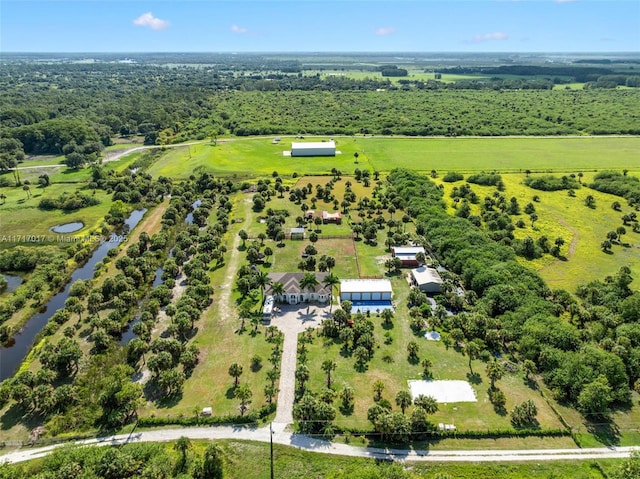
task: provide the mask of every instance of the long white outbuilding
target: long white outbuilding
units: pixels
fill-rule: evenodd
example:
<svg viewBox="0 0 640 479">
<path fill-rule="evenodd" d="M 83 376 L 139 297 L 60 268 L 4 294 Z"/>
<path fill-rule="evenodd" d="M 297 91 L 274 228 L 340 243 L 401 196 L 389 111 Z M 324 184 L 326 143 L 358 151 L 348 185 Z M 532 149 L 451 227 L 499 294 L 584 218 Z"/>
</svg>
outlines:
<svg viewBox="0 0 640 479">
<path fill-rule="evenodd" d="M 359 301 L 390 301 L 392 298 L 392 290 L 391 281 L 384 279 L 346 279 L 340 281 L 340 300 Z"/>
<path fill-rule="evenodd" d="M 335 143 L 332 139 L 331 141 L 321 142 L 291 142 L 291 156 L 300 157 L 307 156 L 305 157 L 320 156 L 336 156 L 336 147 Z"/>
</svg>

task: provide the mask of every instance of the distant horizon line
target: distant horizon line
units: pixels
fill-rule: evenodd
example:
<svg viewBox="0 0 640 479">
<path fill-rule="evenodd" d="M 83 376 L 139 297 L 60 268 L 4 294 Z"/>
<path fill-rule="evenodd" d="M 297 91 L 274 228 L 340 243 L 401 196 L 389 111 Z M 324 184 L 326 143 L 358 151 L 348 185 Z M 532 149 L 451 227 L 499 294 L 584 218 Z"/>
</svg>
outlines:
<svg viewBox="0 0 640 479">
<path fill-rule="evenodd" d="M 373 54 L 468 54 L 472 55 L 477 54 L 493 54 L 497 55 L 502 54 L 507 54 L 511 55 L 518 54 L 573 54 L 586 55 L 590 54 L 605 55 L 640 55 L 640 51 L 463 51 L 446 50 L 442 51 L 408 50 L 380 51 L 334 51 L 330 50 L 286 51 L 215 51 L 193 50 L 191 51 L 14 51 L 0 52 L 0 55 L 33 54 L 47 55 L 58 54 L 91 55 L 89 54 L 134 54 L 138 55 L 143 54 L 230 54 L 234 55 L 255 54 L 279 54 L 283 55 L 304 54 L 363 54 L 361 55 Z"/>
</svg>

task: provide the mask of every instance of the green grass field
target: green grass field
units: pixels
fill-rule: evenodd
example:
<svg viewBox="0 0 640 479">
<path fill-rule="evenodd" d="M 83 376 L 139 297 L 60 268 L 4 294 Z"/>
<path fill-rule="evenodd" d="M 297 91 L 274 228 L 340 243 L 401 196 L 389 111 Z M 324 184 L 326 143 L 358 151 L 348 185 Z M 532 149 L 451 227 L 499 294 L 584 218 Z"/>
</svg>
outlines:
<svg viewBox="0 0 640 479">
<path fill-rule="evenodd" d="M 379 379 L 386 385 L 382 396 L 395 405 L 395 396 L 400 389 L 408 390 L 407 380 L 422 379 L 422 366 L 418 363 L 410 363 L 407 358 L 407 344 L 411 341 L 416 341 L 420 347 L 419 358 L 429 358 L 434 364 L 432 369 L 433 379 L 446 379 L 467 380 L 470 373 L 467 358 L 452 348 L 447 349 L 441 342 L 429 341 L 413 334 L 409 324 L 406 303 L 409 287 L 404 277 L 393 277 L 392 282 L 394 293 L 394 302 L 397 306 L 392 328 L 384 329 L 378 316 L 372 315 L 371 319 L 375 325 L 376 350 L 373 358 L 365 372 L 359 372 L 354 367 L 355 359 L 341 351 L 343 345 L 338 341 L 317 337 L 309 349 L 310 388 L 316 392 L 325 386 L 326 378 L 320 367 L 324 359 L 336 360 L 337 367 L 332 376 L 335 385 L 339 391 L 347 384 L 355 391 L 355 408 L 353 414 L 345 415 L 339 412 L 335 424 L 348 428 L 371 428 L 370 424 L 366 418 L 368 408 L 374 405 L 372 384 Z M 496 413 L 487 396 L 487 392 L 490 382 L 486 376 L 484 363 L 476 360 L 472 364 L 473 372 L 478 374 L 472 383 L 478 400 L 474 403 L 460 403 L 440 404 L 440 409 L 432 418 L 432 422 L 454 423 L 461 430 L 507 429 L 511 427 L 508 415 Z M 533 399 L 538 408 L 538 419 L 542 428 L 549 429 L 562 428 L 561 423 L 541 396 L 526 385 L 521 374 L 506 375 L 497 385 L 504 391 L 507 397 L 506 410 L 528 399 Z M 387 330 L 392 340 L 390 344 L 385 344 Z M 565 444 L 569 445 L 573 442 L 569 438 Z M 392 360 L 385 359 L 388 355 Z"/>
<path fill-rule="evenodd" d="M 600 245 L 608 232 L 622 225 L 621 217 L 624 213 L 632 211 L 621 198 L 584 187 L 576 191 L 576 197 L 569 197 L 566 191 L 546 192 L 532 189 L 523 184 L 525 174 L 506 174 L 502 176 L 506 188 L 503 193 L 507 198 L 516 197 L 521 208 L 531 201 L 534 195 L 539 196 L 540 201 L 534 203 L 539 218 L 532 229 L 528 214 L 523 214 L 513 218 L 513 223 L 522 218 L 526 225 L 525 229 L 516 228 L 514 235 L 520 239 L 530 236 L 536 240 L 544 234 L 553 242 L 557 237 L 561 237 L 566 241 L 561 251 L 567 260 L 553 258 L 550 254 L 532 261 L 521 259 L 523 264 L 539 272 L 551 288 L 562 288 L 574 293 L 579 284 L 613 275 L 623 266 L 629 266 L 637 275 L 640 270 L 640 255 L 638 251 L 640 244 L 640 234 L 632 232 L 631 227 L 627 227 L 627 234 L 622 238 L 625 245 L 615 244 L 610 255 L 601 250 Z M 451 214 L 455 213 L 449 195 L 453 187 L 459 186 L 465 182 L 445 183 L 438 178 L 437 182 L 444 185 L 445 199 L 450 206 L 449 210 Z M 481 200 L 494 192 L 495 188 L 476 185 L 471 186 Z M 585 207 L 584 200 L 587 195 L 593 195 L 596 200 L 596 209 Z M 614 211 L 610 205 L 615 201 L 619 201 L 624 205 L 621 212 Z M 593 173 L 585 173 L 582 182 L 589 183 L 593 177 Z M 480 210 L 478 205 L 472 205 L 473 214 L 479 214 Z M 640 278 L 636 278 L 632 287 L 640 283 Z"/>
<path fill-rule="evenodd" d="M 110 195 L 101 190 L 96 190 L 95 196 L 100 200 L 100 204 L 69 212 L 65 212 L 61 210 L 43 210 L 38 208 L 39 201 L 44 198 L 54 198 L 65 192 L 72 193 L 77 190 L 77 185 L 70 185 L 57 183 L 51 185 L 45 189 L 34 186 L 31 189 L 31 197 L 27 199 L 26 192 L 20 187 L 8 187 L 2 188 L 2 192 L 7 196 L 5 204 L 0 206 L 0 235 L 15 235 L 19 236 L 26 235 L 56 235 L 49 230 L 53 226 L 65 223 L 80 221 L 86 225 L 80 230 L 72 234 L 76 235 L 83 235 L 98 228 L 111 205 Z M 93 195 L 92 190 L 84 190 L 85 194 Z"/>
<path fill-rule="evenodd" d="M 438 172 L 455 171 L 473 172 L 497 170 L 501 172 L 548 171 L 574 172 L 624 168 L 638 171 L 640 162 L 640 138 L 633 137 L 535 138 L 407 138 L 337 137 L 337 150 L 342 153 L 334 157 L 294 158 L 283 156 L 283 151 L 290 148 L 291 137 L 282 137 L 280 144 L 272 144 L 270 137 L 266 138 L 220 140 L 217 146 L 203 143 L 189 147 L 171 149 L 148 170 L 154 176 L 162 175 L 174 178 L 186 178 L 200 167 L 220 175 L 244 177 L 260 177 L 277 170 L 281 175 L 329 173 L 334 167 L 346 173 L 352 173 L 355 168 L 386 171 L 396 168 L 406 168 L 428 172 L 435 168 Z M 358 164 L 354 158 L 354 152 L 359 152 Z"/>
</svg>

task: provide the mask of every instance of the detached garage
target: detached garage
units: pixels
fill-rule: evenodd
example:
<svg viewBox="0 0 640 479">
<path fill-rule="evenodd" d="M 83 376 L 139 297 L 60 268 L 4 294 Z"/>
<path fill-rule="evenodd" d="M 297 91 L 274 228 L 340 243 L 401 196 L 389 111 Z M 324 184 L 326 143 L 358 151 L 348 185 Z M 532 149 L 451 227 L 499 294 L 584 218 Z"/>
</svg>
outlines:
<svg viewBox="0 0 640 479">
<path fill-rule="evenodd" d="M 291 157 L 298 157 L 329 156 L 336 156 L 336 147 L 335 142 L 332 140 L 325 142 L 292 142 L 291 147 Z"/>
<path fill-rule="evenodd" d="M 390 281 L 385 279 L 348 279 L 340 281 L 340 301 L 348 300 L 352 302 L 352 308 L 354 312 L 378 312 L 387 309 L 393 309 L 392 302 L 392 289 Z"/>
<path fill-rule="evenodd" d="M 412 284 L 417 287 L 422 291 L 426 293 L 441 293 L 443 281 L 436 269 L 423 266 L 412 270 Z"/>
</svg>

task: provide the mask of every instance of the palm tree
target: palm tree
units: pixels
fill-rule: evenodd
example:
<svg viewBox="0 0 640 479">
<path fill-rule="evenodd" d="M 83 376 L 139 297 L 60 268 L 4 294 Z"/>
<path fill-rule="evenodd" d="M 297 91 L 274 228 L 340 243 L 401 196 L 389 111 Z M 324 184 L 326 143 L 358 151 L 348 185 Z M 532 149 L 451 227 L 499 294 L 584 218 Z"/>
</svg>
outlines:
<svg viewBox="0 0 640 479">
<path fill-rule="evenodd" d="M 438 410 L 438 405 L 436 399 L 430 396 L 426 396 L 421 394 L 414 400 L 414 405 L 421 408 L 428 414 L 435 414 Z"/>
<path fill-rule="evenodd" d="M 235 398 L 240 399 L 241 402 L 240 407 L 241 416 L 243 416 L 247 409 L 250 402 L 251 402 L 252 392 L 248 385 L 249 384 L 243 384 L 235 390 L 234 394 Z"/>
<path fill-rule="evenodd" d="M 327 375 L 327 388 L 331 388 L 331 374 L 336 368 L 336 362 L 330 359 L 326 360 L 322 363 L 322 369 Z"/>
<path fill-rule="evenodd" d="M 401 408 L 403 415 L 405 412 L 406 408 L 412 404 L 412 399 L 411 395 L 408 391 L 404 390 L 400 390 L 397 394 L 395 399 L 397 406 Z"/>
<path fill-rule="evenodd" d="M 472 360 L 477 358 L 480 351 L 478 344 L 473 341 L 468 341 L 465 346 L 465 352 L 467 355 L 469 360 L 468 363 L 471 374 L 473 374 L 472 365 Z"/>
<path fill-rule="evenodd" d="M 262 271 L 258 271 L 254 277 L 255 279 L 255 283 L 260 287 L 262 300 L 264 301 L 265 287 L 271 285 L 272 281 L 267 272 Z"/>
<path fill-rule="evenodd" d="M 178 451 L 181 455 L 180 460 L 180 471 L 183 471 L 187 461 L 187 452 L 191 445 L 190 441 L 186 436 L 181 436 L 174 444 L 174 450 Z"/>
<path fill-rule="evenodd" d="M 384 383 L 380 380 L 378 380 L 374 382 L 373 386 L 373 390 L 375 395 L 374 397 L 374 401 L 379 401 L 382 397 L 382 393 L 385 387 Z"/>
<path fill-rule="evenodd" d="M 242 239 L 243 243 L 242 244 L 242 248 L 246 247 L 245 246 L 246 240 L 248 239 L 248 235 L 246 231 L 242 229 L 238 232 L 238 236 Z"/>
<path fill-rule="evenodd" d="M 495 381 L 500 380 L 504 373 L 504 368 L 502 364 L 495 359 L 492 362 L 488 363 L 486 369 L 486 373 L 489 378 L 491 382 L 491 389 L 495 389 Z"/>
<path fill-rule="evenodd" d="M 323 282 L 324 286 L 329 288 L 329 290 L 330 314 L 332 311 L 332 302 L 333 290 L 334 286 L 338 285 L 340 282 L 339 278 L 334 274 L 333 273 L 329 273 L 325 278 Z"/>
<path fill-rule="evenodd" d="M 315 289 L 319 284 L 315 274 L 311 273 L 305 273 L 301 279 L 299 285 L 302 290 L 306 289 L 315 292 Z"/>
<path fill-rule="evenodd" d="M 237 363 L 233 363 L 229 368 L 228 372 L 230 376 L 234 377 L 234 387 L 238 387 L 238 380 L 240 375 L 242 374 L 243 370 L 242 366 Z"/>
<path fill-rule="evenodd" d="M 277 297 L 282 297 L 285 293 L 284 283 L 278 281 L 276 282 L 271 284 L 271 294 Z"/>
</svg>

